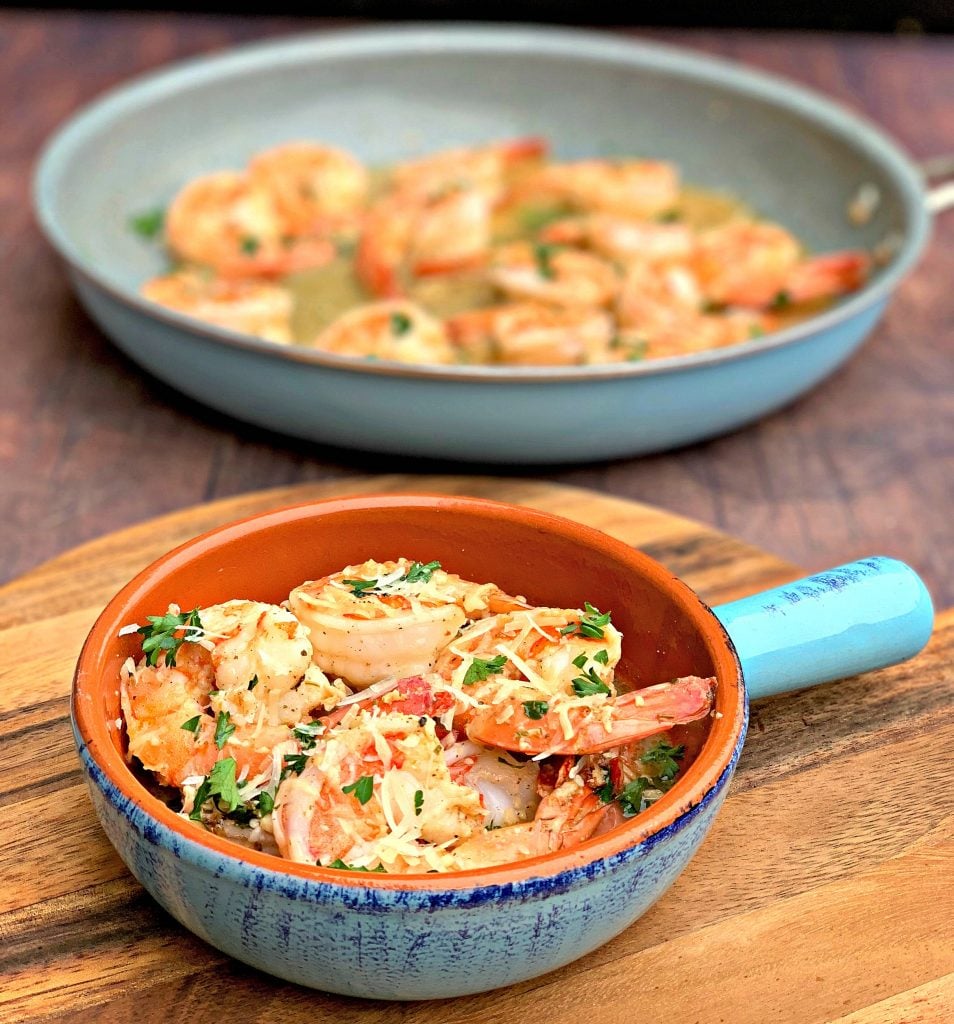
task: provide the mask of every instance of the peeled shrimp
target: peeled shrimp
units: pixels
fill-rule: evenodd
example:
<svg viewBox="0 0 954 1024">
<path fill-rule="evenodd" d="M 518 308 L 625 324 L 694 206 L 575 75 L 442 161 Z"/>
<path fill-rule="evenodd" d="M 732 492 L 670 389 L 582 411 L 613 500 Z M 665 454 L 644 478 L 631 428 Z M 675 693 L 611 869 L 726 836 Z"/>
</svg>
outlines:
<svg viewBox="0 0 954 1024">
<path fill-rule="evenodd" d="M 292 342 L 291 330 L 292 298 L 287 290 L 271 283 L 244 279 L 228 279 L 212 277 L 194 270 L 180 270 L 145 282 L 141 289 L 142 294 L 152 301 L 205 322 L 280 343 Z"/>
<path fill-rule="evenodd" d="M 408 363 L 448 364 L 454 361 L 454 354 L 443 325 L 417 305 L 404 301 L 389 301 L 359 306 L 341 316 L 324 329 L 311 343 L 314 348 L 337 354 L 369 359 L 385 359 Z"/>
<path fill-rule="evenodd" d="M 557 221 L 541 232 L 541 238 L 545 243 L 583 245 L 606 257 L 622 263 L 629 263 L 635 260 L 655 262 L 660 261 L 686 261 L 694 250 L 695 234 L 688 225 L 677 223 L 661 223 L 597 213 L 582 217 Z"/>
<path fill-rule="evenodd" d="M 597 256 L 577 250 L 518 242 L 499 249 L 496 253 L 488 275 L 491 282 L 511 298 L 528 300 L 565 307 L 602 307 L 611 303 L 618 292 L 619 281 L 614 268 Z"/>
</svg>

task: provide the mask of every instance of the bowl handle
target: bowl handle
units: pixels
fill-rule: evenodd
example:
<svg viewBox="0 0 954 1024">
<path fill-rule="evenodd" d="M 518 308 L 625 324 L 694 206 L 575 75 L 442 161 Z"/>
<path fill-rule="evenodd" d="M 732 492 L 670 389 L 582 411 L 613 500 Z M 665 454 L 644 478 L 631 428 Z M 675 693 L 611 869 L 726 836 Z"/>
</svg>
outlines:
<svg viewBox="0 0 954 1024">
<path fill-rule="evenodd" d="M 931 634 L 934 614 L 931 598 L 922 580 L 908 565 L 890 558 L 874 556 L 713 608 L 737 648 L 749 697 L 754 699 L 814 685 L 898 663 L 912 657 L 924 647 Z"/>
</svg>

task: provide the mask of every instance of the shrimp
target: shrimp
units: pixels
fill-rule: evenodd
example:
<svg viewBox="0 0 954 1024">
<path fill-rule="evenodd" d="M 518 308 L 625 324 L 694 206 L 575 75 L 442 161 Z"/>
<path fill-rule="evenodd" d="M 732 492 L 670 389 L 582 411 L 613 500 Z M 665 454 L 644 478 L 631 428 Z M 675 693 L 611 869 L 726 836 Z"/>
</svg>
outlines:
<svg viewBox="0 0 954 1024">
<path fill-rule="evenodd" d="M 542 799 L 533 820 L 475 834 L 462 842 L 453 849 L 454 866 L 459 870 L 483 867 L 522 860 L 574 846 L 590 838 L 602 821 L 606 810 L 599 797 L 578 777 L 565 781 Z"/>
<path fill-rule="evenodd" d="M 184 269 L 148 281 L 140 288 L 143 296 L 152 301 L 207 323 L 285 344 L 292 342 L 291 326 L 292 304 L 291 294 L 285 289 L 267 282 L 250 280 L 210 277 L 194 270 Z"/>
<path fill-rule="evenodd" d="M 770 306 L 784 290 L 791 274 L 801 260 L 801 248 L 792 235 L 780 226 L 765 222 L 734 221 L 705 232 L 699 236 L 692 262 L 692 268 L 707 299 L 715 303 L 761 307 Z"/>
<path fill-rule="evenodd" d="M 403 558 L 385 563 L 370 561 L 298 586 L 289 597 L 288 606 L 309 631 L 314 649 L 314 661 L 322 670 L 344 677 L 350 685 L 360 690 L 387 677 L 405 678 L 431 672 L 439 653 L 456 634 L 467 618 L 487 615 L 492 607 L 513 607 L 521 602 L 505 594 L 492 584 L 478 585 L 446 572 L 433 562 L 425 566 Z"/>
<path fill-rule="evenodd" d="M 533 608 L 502 613 L 475 622 L 449 643 L 436 660 L 433 670 L 458 699 L 455 727 L 465 725 L 472 715 L 481 713 L 484 705 L 496 707 L 509 700 L 546 702 L 557 695 L 573 695 L 581 685 L 584 691 L 594 688 L 606 694 L 615 692 L 612 688 L 613 671 L 621 655 L 621 636 L 605 615 L 596 621 L 579 609 Z M 580 623 L 600 621 L 601 625 L 581 632 Z"/>
<path fill-rule="evenodd" d="M 308 676 L 312 650 L 305 629 L 290 613 L 276 606 L 248 601 L 232 601 L 200 610 L 201 628 L 190 633 L 198 639 L 183 642 L 173 665 L 163 655 L 155 666 L 127 663 L 122 673 L 121 696 L 131 755 L 137 757 L 146 769 L 155 772 L 164 784 L 180 786 L 191 777 L 203 775 L 221 758 L 234 757 L 239 768 L 256 775 L 271 762 L 273 746 L 290 739 L 290 727 L 299 720 L 303 702 L 309 711 L 325 694 L 317 685 L 310 701 L 296 701 L 289 714 L 288 697 L 302 682 L 315 687 L 315 675 Z"/>
<path fill-rule="evenodd" d="M 540 236 L 543 242 L 553 244 L 585 245 L 601 255 L 621 263 L 630 263 L 634 261 L 687 261 L 694 250 L 695 234 L 688 225 L 676 223 L 654 223 L 643 220 L 598 213 L 582 217 L 557 221 L 544 229 Z"/>
<path fill-rule="evenodd" d="M 491 240 L 491 209 L 488 199 L 479 190 L 455 188 L 435 195 L 390 196 L 378 202 L 369 212 L 359 239 L 354 266 L 359 280 L 373 295 L 388 298 L 405 294 L 408 284 L 416 277 L 458 272 L 479 266 L 486 260 Z"/>
<path fill-rule="evenodd" d="M 709 715 L 714 699 L 715 679 L 690 676 L 612 697 L 608 696 L 601 699 L 557 700 L 547 703 L 545 710 L 513 698 L 497 702 L 474 713 L 467 725 L 467 735 L 472 741 L 534 755 L 594 753 L 618 747 L 668 730 L 675 724 L 684 724 Z"/>
<path fill-rule="evenodd" d="M 299 239 L 286 235 L 282 217 L 271 195 L 260 187 L 253 184 L 248 175 L 235 172 L 218 172 L 195 179 L 185 186 L 172 201 L 166 215 L 166 241 L 175 256 L 184 261 L 207 266 L 227 277 L 278 276 L 329 263 L 336 254 L 335 248 L 327 239 L 307 237 Z"/>
<path fill-rule="evenodd" d="M 619 280 L 612 266 L 594 255 L 576 250 L 542 244 L 535 245 L 517 241 L 496 251 L 489 275 L 490 281 L 510 298 L 528 300 L 570 308 L 607 306 L 614 300 L 619 288 Z"/>
<path fill-rule="evenodd" d="M 818 255 L 804 260 L 796 266 L 788 276 L 781 298 L 792 303 L 810 302 L 834 297 L 860 288 L 866 281 L 871 269 L 871 259 L 866 253 L 859 251 L 845 251 Z"/>
<path fill-rule="evenodd" d="M 342 315 L 323 330 L 311 343 L 314 348 L 337 354 L 369 359 L 385 359 L 408 363 L 448 364 L 455 362 L 455 354 L 442 323 L 413 303 L 402 301 L 388 301 L 359 306 Z"/>
<path fill-rule="evenodd" d="M 510 182 L 523 176 L 538 167 L 548 148 L 546 141 L 536 137 L 525 137 L 473 147 L 451 149 L 397 164 L 391 169 L 390 185 L 397 193 L 434 195 L 452 189 L 475 189 L 493 203 L 498 200 Z"/>
<path fill-rule="evenodd" d="M 594 159 L 546 166 L 530 176 L 516 189 L 512 201 L 541 200 L 564 204 L 577 211 L 606 213 L 621 217 L 650 218 L 668 212 L 677 204 L 679 197 L 679 176 L 675 166 L 667 162 L 643 160 L 605 160 Z"/>
<path fill-rule="evenodd" d="M 270 196 L 281 220 L 284 234 L 296 237 L 328 233 L 357 226 L 358 218 L 367 198 L 370 182 L 369 172 L 354 156 L 340 149 L 308 142 L 291 142 L 259 153 L 249 163 L 249 181 Z"/>
<path fill-rule="evenodd" d="M 603 362 L 614 337 L 614 325 L 611 317 L 604 310 L 581 308 L 561 308 L 535 303 L 514 303 L 457 314 L 446 321 L 446 329 L 452 342 L 466 362 L 497 362 L 510 365 L 576 365 L 591 362 Z"/>
<path fill-rule="evenodd" d="M 452 781 L 432 719 L 393 713 L 382 714 L 361 710 L 345 718 L 335 729 L 320 733 L 302 774 L 287 777 L 278 788 L 272 822 L 276 840 L 283 856 L 300 862 L 332 865 L 339 860 L 352 867 L 401 871 L 447 869 L 451 860 L 446 847 L 482 828 L 485 814 L 478 791 Z"/>
</svg>

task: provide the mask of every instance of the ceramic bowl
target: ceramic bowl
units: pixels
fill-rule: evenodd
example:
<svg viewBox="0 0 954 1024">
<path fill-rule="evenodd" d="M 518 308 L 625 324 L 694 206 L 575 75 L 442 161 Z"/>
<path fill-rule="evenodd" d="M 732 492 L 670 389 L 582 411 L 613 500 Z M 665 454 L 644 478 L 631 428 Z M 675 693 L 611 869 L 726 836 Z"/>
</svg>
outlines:
<svg viewBox="0 0 954 1024">
<path fill-rule="evenodd" d="M 649 557 L 595 530 L 547 514 L 477 499 L 433 496 L 362 496 L 314 503 L 259 515 L 206 533 L 151 564 L 111 600 L 93 627 L 77 664 L 72 705 L 74 733 L 93 803 L 108 836 L 133 874 L 163 907 L 192 932 L 239 960 L 291 981 L 343 994 L 390 999 L 444 998 L 506 985 L 553 970 L 607 941 L 640 916 L 667 889 L 699 846 L 723 800 L 745 737 L 747 701 L 740 656 L 754 695 L 804 685 L 907 658 L 924 644 L 931 629 L 931 601 L 912 570 L 888 559 L 871 559 L 712 612 L 689 588 Z M 640 686 L 691 673 L 717 676 L 716 706 L 701 751 L 673 788 L 644 813 L 581 845 L 517 863 L 453 874 L 369 875 L 299 864 L 238 847 L 181 818 L 145 789 L 125 762 L 118 692 L 119 665 L 139 652 L 137 638 L 119 635 L 120 629 L 176 602 L 191 608 L 238 597 L 280 602 L 298 582 L 371 557 L 380 560 L 400 555 L 426 562 L 436 558 L 449 570 L 526 595 L 533 602 L 578 608 L 585 599 L 611 611 L 624 636 L 622 675 Z"/>
<path fill-rule="evenodd" d="M 64 260 L 81 301 L 112 340 L 145 369 L 197 401 L 246 421 L 306 439 L 354 448 L 482 462 L 550 463 L 637 454 L 671 447 L 730 430 L 779 407 L 829 375 L 855 350 L 881 316 L 889 296 L 920 254 L 930 226 L 921 174 L 878 129 L 817 93 L 693 52 L 570 30 L 467 26 L 357 31 L 295 37 L 183 63 L 116 89 L 71 119 L 51 140 L 38 167 L 34 191 L 38 220 Z M 676 161 L 689 183 L 742 196 L 759 213 L 788 226 L 814 251 L 875 246 L 893 238 L 894 255 L 861 290 L 820 315 L 761 340 L 689 356 L 606 367 L 424 367 L 354 360 L 300 347 L 281 346 L 196 322 L 141 298 L 138 287 L 165 267 L 164 255 L 129 231 L 129 216 L 167 203 L 185 181 L 212 170 L 242 166 L 255 151 L 294 138 L 315 138 L 346 147 L 375 165 L 442 148 L 525 134 L 545 135 L 560 158 L 644 154 Z M 881 201 L 865 225 L 851 224 L 846 209 L 862 184 L 876 187 Z"/>
</svg>

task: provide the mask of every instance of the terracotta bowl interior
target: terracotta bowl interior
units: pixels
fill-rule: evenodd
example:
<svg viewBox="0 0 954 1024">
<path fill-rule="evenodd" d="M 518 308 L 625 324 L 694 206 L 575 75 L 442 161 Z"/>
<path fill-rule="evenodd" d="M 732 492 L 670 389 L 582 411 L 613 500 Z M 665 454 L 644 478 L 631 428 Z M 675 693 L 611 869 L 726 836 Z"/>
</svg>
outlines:
<svg viewBox="0 0 954 1024">
<path fill-rule="evenodd" d="M 74 695 L 74 712 L 79 730 L 98 763 L 119 787 L 144 807 L 154 802 L 122 761 L 124 734 L 114 725 L 120 714 L 117 677 L 124 658 L 141 654 L 136 636 L 117 637 L 121 626 L 164 611 L 170 602 L 189 609 L 238 597 L 280 603 L 295 585 L 369 558 L 385 560 L 401 555 L 424 562 L 436 559 L 448 570 L 473 580 L 492 581 L 534 603 L 575 608 L 588 601 L 612 614 L 625 639 L 619 676 L 640 687 L 686 674 L 718 675 L 717 709 L 723 717 L 711 720 L 704 749 L 681 783 L 640 820 L 653 814 L 657 826 L 675 817 L 674 795 L 691 788 L 701 795 L 727 763 L 743 720 L 738 666 L 718 623 L 692 591 L 651 559 L 600 533 L 556 517 L 475 499 L 428 497 L 361 497 L 288 508 L 227 526 L 188 543 L 152 565 L 116 596 L 96 623 L 79 662 Z M 277 867 L 289 863 L 265 858 Z"/>
</svg>

